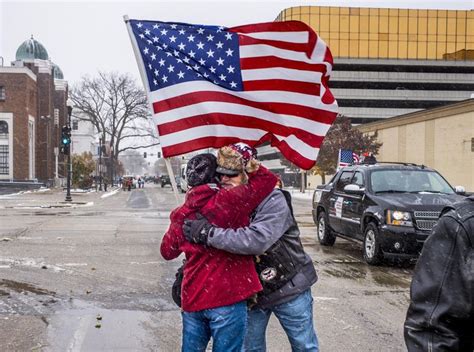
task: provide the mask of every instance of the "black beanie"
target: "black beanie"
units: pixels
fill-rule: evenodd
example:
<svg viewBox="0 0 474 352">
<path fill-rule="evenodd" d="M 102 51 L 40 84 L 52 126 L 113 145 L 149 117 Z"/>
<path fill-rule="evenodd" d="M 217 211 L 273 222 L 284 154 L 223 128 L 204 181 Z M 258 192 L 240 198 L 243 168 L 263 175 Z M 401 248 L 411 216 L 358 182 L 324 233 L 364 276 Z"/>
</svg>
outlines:
<svg viewBox="0 0 474 352">
<path fill-rule="evenodd" d="M 217 164 L 216 157 L 212 154 L 208 153 L 204 153 L 195 156 L 189 160 L 187 164 L 186 175 L 188 186 L 192 187 L 204 184 L 213 182 L 215 177 L 216 170 Z"/>
</svg>

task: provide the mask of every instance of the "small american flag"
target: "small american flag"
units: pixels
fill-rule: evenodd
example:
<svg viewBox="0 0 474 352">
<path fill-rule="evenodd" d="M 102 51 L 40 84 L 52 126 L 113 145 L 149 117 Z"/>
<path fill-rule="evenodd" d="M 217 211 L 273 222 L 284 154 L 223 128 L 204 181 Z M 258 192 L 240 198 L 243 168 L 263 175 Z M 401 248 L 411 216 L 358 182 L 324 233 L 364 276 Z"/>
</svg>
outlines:
<svg viewBox="0 0 474 352">
<path fill-rule="evenodd" d="M 360 159 L 358 155 L 351 150 L 344 149 L 340 149 L 339 151 L 339 155 L 338 168 L 344 167 L 354 163 L 358 163 Z"/>
<path fill-rule="evenodd" d="M 132 42 L 139 54 L 148 85 L 147 89 L 159 135 L 164 158 L 210 147 L 220 147 L 227 144 L 241 141 L 253 146 L 269 140 L 287 159 L 303 169 L 309 169 L 314 165 L 323 139 L 337 114 L 337 104 L 327 85 L 332 68 L 332 56 L 327 46 L 308 25 L 298 21 L 276 22 L 248 25 L 232 28 L 141 20 L 129 20 L 133 37 Z"/>
</svg>

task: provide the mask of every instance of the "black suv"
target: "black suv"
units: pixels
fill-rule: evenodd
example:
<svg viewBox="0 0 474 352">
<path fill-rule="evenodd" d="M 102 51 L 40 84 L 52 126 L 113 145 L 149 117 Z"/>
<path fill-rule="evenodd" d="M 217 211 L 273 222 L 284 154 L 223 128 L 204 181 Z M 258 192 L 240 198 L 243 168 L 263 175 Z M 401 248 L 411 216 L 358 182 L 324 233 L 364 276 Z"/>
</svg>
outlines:
<svg viewBox="0 0 474 352">
<path fill-rule="evenodd" d="M 160 178 L 161 187 L 163 188 L 164 186 L 168 184 L 171 185 L 171 183 L 170 176 L 168 175 L 161 175 Z"/>
<path fill-rule="evenodd" d="M 444 206 L 463 199 L 438 172 L 427 167 L 414 164 L 390 163 L 379 163 L 372 165 L 355 165 L 341 168 L 328 184 L 318 186 L 313 195 L 313 218 L 317 227 L 317 236 L 321 245 L 332 246 L 337 236 L 362 241 L 364 258 L 368 264 L 377 265 L 386 257 L 393 257 L 406 261 L 418 256 L 426 239 L 437 220 Z M 462 194 L 463 190 L 459 188 L 458 192 Z"/>
</svg>

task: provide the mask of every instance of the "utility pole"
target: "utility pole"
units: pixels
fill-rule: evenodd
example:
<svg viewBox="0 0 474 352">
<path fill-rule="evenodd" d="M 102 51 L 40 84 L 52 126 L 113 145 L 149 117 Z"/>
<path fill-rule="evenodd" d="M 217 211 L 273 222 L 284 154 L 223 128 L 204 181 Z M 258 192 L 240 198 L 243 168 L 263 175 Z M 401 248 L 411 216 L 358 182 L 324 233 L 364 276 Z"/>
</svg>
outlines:
<svg viewBox="0 0 474 352">
<path fill-rule="evenodd" d="M 66 202 L 70 202 L 72 201 L 71 192 L 71 177 L 72 171 L 71 154 L 71 150 L 70 146 L 71 142 L 70 136 L 71 130 L 71 117 L 73 108 L 71 103 L 69 99 L 68 98 L 67 107 L 68 117 L 67 124 L 67 128 L 64 132 L 68 131 L 70 132 L 66 133 L 66 137 L 69 137 L 68 141 L 64 139 L 63 143 L 66 149 L 67 155 L 67 191 L 65 200 Z"/>
</svg>

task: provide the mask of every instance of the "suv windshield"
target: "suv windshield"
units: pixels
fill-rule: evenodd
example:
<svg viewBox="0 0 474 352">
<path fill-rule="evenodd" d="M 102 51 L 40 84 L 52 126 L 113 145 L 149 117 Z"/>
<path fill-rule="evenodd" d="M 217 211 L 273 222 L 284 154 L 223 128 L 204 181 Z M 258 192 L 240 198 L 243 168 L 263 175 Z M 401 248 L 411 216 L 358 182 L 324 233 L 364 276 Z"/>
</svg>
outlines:
<svg viewBox="0 0 474 352">
<path fill-rule="evenodd" d="M 453 194 L 455 193 L 451 186 L 436 172 L 427 170 L 374 170 L 371 174 L 371 181 L 370 179 L 371 188 L 374 193 L 389 192 L 399 192 L 418 193 L 423 192 L 438 193 Z"/>
</svg>

